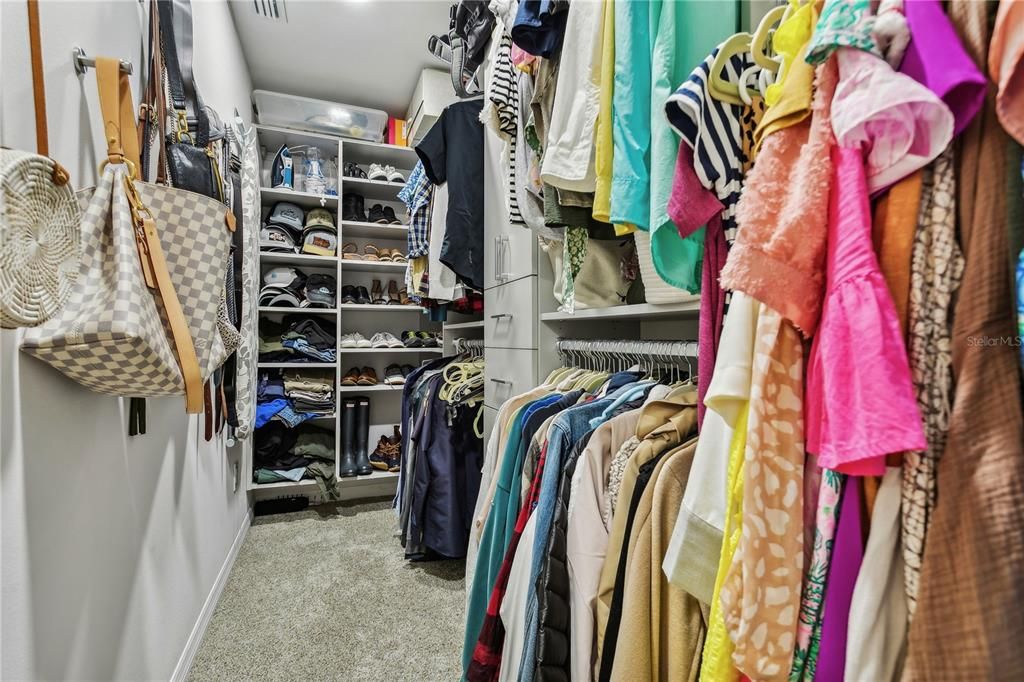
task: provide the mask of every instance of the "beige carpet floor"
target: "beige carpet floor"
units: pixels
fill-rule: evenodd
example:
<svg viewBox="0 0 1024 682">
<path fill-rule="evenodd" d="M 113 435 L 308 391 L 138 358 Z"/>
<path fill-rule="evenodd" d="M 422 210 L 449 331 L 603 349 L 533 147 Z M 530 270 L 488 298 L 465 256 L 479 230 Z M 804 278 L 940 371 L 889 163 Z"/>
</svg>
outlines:
<svg viewBox="0 0 1024 682">
<path fill-rule="evenodd" d="M 189 677 L 194 682 L 235 680 L 444 681 L 459 679 L 464 605 L 464 561 L 410 563 L 404 560 L 402 547 L 394 534 L 396 518 L 387 500 L 368 503 L 321 506 L 301 512 L 256 518 L 248 533 L 200 647 Z"/>
</svg>

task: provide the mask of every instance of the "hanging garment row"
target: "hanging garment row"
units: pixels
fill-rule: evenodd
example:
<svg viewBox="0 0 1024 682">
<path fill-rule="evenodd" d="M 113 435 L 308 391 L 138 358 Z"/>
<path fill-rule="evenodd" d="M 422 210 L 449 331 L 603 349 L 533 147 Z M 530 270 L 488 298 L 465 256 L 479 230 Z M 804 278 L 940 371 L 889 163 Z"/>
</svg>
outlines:
<svg viewBox="0 0 1024 682">
<path fill-rule="evenodd" d="M 649 554 L 626 549 L 635 530 L 613 465 L 594 474 L 610 519 L 597 585 L 578 585 L 569 555 L 568 597 L 552 610 L 543 568 L 559 561 L 545 544 L 566 475 L 571 509 L 576 477 L 564 464 L 589 447 L 585 437 L 609 383 L 644 380 L 627 372 L 546 385 L 504 403 L 491 436 L 470 546 L 464 669 L 467 679 L 610 679 L 795 680 L 990 679 L 1024 667 L 1024 619 L 1013 606 L 1024 598 L 1017 574 L 1024 570 L 1024 461 L 1019 358 L 1015 348 L 990 340 L 1015 336 L 1014 269 L 1024 244 L 1020 166 L 1024 119 L 1019 79 L 1024 67 L 1024 18 L 1020 2 L 793 0 L 769 13 L 753 33 L 735 33 L 737 3 L 653 3 L 607 0 L 597 3 L 496 2 L 483 121 L 506 142 L 509 215 L 549 242 L 563 310 L 590 287 L 600 236 L 633 240 L 648 302 L 656 285 L 701 295 L 696 391 L 661 426 L 691 407 L 699 434 L 681 480 L 676 509 L 658 523 Z M 635 570 L 647 576 L 652 592 L 643 600 L 618 578 Z M 644 441 L 649 407 L 644 397 L 631 438 Z M 672 444 L 690 444 L 694 433 L 680 421 Z M 633 454 L 622 465 L 638 472 L 650 459 Z"/>
<path fill-rule="evenodd" d="M 401 471 L 394 506 L 399 515 L 401 541 L 408 560 L 464 557 L 466 553 L 473 505 L 478 493 L 483 456 L 483 416 L 484 366 L 481 342 L 454 339 L 456 355 L 444 357 L 421 365 L 406 378 L 402 399 Z"/>
<path fill-rule="evenodd" d="M 571 670 L 575 679 L 587 679 L 595 652 L 592 635 L 614 647 L 620 627 L 631 632 L 619 660 L 630 662 L 651 644 L 641 636 L 660 638 L 646 624 L 640 604 L 652 602 L 649 559 L 653 531 L 664 541 L 671 531 L 651 521 L 652 504 L 677 510 L 679 499 L 668 492 L 658 492 L 662 472 L 688 471 L 696 429 L 696 388 L 688 374 L 697 350 L 695 342 L 647 342 L 559 341 L 563 365 L 534 390 L 508 400 L 499 411 L 488 446 L 467 561 L 467 626 L 463 657 L 468 679 L 526 679 L 546 675 L 545 668 Z M 684 593 L 661 582 L 653 587 L 669 601 Z M 666 634 L 679 648 L 681 631 Z M 623 369 L 624 356 L 637 364 Z"/>
</svg>

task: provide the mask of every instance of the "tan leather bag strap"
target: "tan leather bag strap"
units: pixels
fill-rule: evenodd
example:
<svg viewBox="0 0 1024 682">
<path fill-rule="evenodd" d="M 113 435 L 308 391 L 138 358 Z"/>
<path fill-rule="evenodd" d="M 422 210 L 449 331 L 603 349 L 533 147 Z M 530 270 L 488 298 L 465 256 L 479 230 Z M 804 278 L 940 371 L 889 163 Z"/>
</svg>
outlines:
<svg viewBox="0 0 1024 682">
<path fill-rule="evenodd" d="M 179 365 L 185 385 L 186 412 L 194 415 L 203 411 L 203 383 L 194 344 L 178 298 L 171 280 L 153 216 L 142 203 L 134 184 L 134 171 L 131 177 L 124 177 L 125 190 L 130 206 L 144 272 L 149 268 L 147 279 L 152 278 L 160 294 L 170 327 Z M 128 76 L 120 71 L 119 60 L 106 57 L 96 57 L 96 70 L 100 104 L 107 144 L 108 162 L 113 163 L 129 162 L 129 168 L 139 163 L 139 147 Z"/>
<path fill-rule="evenodd" d="M 42 57 L 38 0 L 27 0 L 27 6 L 32 78 L 37 144 L 37 153 L 43 156 L 49 156 L 44 71 Z"/>
</svg>

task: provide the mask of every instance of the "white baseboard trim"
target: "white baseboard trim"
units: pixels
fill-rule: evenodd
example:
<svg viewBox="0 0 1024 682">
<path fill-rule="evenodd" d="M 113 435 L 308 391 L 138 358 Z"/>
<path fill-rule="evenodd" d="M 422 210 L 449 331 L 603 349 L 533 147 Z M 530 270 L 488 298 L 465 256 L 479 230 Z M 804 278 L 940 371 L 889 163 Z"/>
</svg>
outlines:
<svg viewBox="0 0 1024 682">
<path fill-rule="evenodd" d="M 179 658 L 171 677 L 171 682 L 184 682 L 188 676 L 192 665 L 215 609 L 252 521 L 252 510 L 250 506 L 237 533 L 233 543 L 224 561 L 194 625 L 184 649 Z"/>
</svg>

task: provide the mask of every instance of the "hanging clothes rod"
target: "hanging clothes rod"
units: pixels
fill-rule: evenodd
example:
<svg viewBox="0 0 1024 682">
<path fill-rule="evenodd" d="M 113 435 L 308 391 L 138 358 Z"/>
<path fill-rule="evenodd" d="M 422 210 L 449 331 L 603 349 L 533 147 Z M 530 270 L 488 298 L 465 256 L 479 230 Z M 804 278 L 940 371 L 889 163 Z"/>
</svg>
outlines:
<svg viewBox="0 0 1024 682">
<path fill-rule="evenodd" d="M 82 48 L 75 46 L 72 51 L 72 59 L 76 73 L 78 76 L 83 76 L 88 68 L 95 68 L 95 59 L 87 56 L 86 52 Z M 120 60 L 120 71 L 127 74 L 133 74 L 133 67 L 131 62 L 126 60 Z"/>
<path fill-rule="evenodd" d="M 698 354 L 698 342 L 685 340 L 675 341 L 646 341 L 612 340 L 560 339 L 556 345 L 558 352 L 563 355 L 573 353 L 599 355 L 613 355 L 642 356 L 666 360 L 672 358 L 696 358 Z"/>
<path fill-rule="evenodd" d="M 476 354 L 482 354 L 484 350 L 484 342 L 480 339 L 457 338 L 453 340 L 453 348 L 457 354 L 458 353 L 472 352 Z"/>
</svg>

